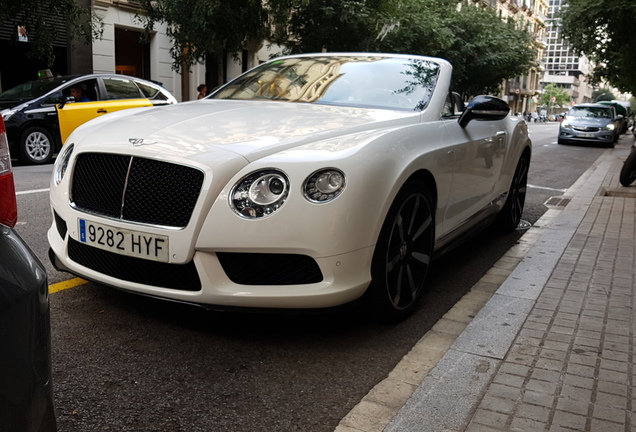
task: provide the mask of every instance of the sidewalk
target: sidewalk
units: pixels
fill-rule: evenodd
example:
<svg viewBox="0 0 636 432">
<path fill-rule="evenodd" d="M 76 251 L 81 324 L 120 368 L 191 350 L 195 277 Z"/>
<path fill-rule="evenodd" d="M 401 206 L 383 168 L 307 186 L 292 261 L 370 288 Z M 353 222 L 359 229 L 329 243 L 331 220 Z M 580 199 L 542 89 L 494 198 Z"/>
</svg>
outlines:
<svg viewBox="0 0 636 432">
<path fill-rule="evenodd" d="M 416 431 L 429 432 L 548 431 L 636 432 L 636 391 L 632 391 L 632 381 L 636 380 L 634 364 L 636 323 L 634 285 L 636 263 L 635 210 L 636 187 L 624 188 L 617 182 L 622 162 L 629 152 L 632 136 L 625 134 L 615 149 L 606 151 L 596 162 L 521 239 L 520 244 L 507 253 L 470 292 L 429 331 L 385 379 L 374 388 L 341 422 L 335 432 Z"/>
</svg>

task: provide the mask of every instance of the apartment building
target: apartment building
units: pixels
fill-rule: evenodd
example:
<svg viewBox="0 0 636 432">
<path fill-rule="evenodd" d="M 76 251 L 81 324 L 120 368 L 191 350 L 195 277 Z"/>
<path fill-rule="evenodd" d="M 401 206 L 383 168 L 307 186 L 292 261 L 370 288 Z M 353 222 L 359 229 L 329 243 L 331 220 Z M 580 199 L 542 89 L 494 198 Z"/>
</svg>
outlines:
<svg viewBox="0 0 636 432">
<path fill-rule="evenodd" d="M 538 66 L 530 70 L 528 74 L 504 82 L 500 96 L 509 103 L 512 112 L 519 113 L 537 111 L 540 89 L 540 81 L 543 76 L 543 69 L 540 65 L 546 48 L 546 31 L 548 7 L 548 0 L 474 0 L 479 6 L 494 8 L 502 19 L 514 19 L 534 36 L 534 43 L 538 53 L 536 62 Z"/>
<path fill-rule="evenodd" d="M 549 12 L 547 26 L 547 47 L 542 61 L 544 70 L 544 74 L 541 80 L 542 86 L 554 83 L 565 90 L 572 97 L 572 103 L 580 103 L 591 102 L 593 88 L 589 86 L 585 78 L 589 71 L 590 67 L 588 59 L 584 56 L 577 55 L 563 38 L 561 32 L 561 20 L 558 16 L 558 12 L 568 0 L 549 0 Z"/>
</svg>

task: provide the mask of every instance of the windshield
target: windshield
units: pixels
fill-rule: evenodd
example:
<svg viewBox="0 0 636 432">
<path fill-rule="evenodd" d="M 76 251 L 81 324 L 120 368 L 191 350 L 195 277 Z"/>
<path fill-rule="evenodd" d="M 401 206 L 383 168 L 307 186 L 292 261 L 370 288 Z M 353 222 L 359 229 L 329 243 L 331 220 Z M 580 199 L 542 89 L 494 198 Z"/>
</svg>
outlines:
<svg viewBox="0 0 636 432">
<path fill-rule="evenodd" d="M 208 97 L 214 99 L 255 100 L 269 100 L 349 106 L 409 110 L 422 110 L 427 106 L 434 89 L 439 72 L 439 65 L 429 60 L 391 57 L 363 56 L 319 56 L 286 58 L 264 64 L 238 78 Z"/>
<path fill-rule="evenodd" d="M 611 111 L 609 108 L 597 107 L 575 107 L 569 111 L 568 115 L 575 117 L 580 117 L 603 118 L 611 118 Z"/>
<path fill-rule="evenodd" d="M 4 92 L 0 93 L 0 101 L 14 101 L 25 102 L 34 99 L 43 95 L 54 89 L 64 83 L 70 80 L 68 77 L 56 77 L 46 79 L 36 80 L 24 83 L 8 90 Z"/>
</svg>

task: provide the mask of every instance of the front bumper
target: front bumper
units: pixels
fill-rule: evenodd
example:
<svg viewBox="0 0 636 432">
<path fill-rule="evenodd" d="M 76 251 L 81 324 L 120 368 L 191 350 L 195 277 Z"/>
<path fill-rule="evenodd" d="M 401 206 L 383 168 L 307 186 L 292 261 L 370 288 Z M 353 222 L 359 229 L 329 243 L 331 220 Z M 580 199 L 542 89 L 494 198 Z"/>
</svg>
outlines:
<svg viewBox="0 0 636 432">
<path fill-rule="evenodd" d="M 69 272 L 83 278 L 127 291 L 149 296 L 200 305 L 211 309 L 226 307 L 301 309 L 330 308 L 348 303 L 361 297 L 370 283 L 370 268 L 373 252 L 373 247 L 327 257 L 313 258 L 305 255 L 277 253 L 261 253 L 256 249 L 250 253 L 195 251 L 193 259 L 185 264 L 156 263 L 151 261 L 127 257 L 100 250 L 80 243 L 59 227 L 60 219 L 58 215 L 47 233 L 51 248 L 49 256 L 56 269 Z"/>
<path fill-rule="evenodd" d="M 559 132 L 559 139 L 563 141 L 574 142 L 594 142 L 606 144 L 612 144 L 615 140 L 615 132 L 610 130 L 592 131 L 579 131 L 568 128 L 561 128 Z"/>
</svg>

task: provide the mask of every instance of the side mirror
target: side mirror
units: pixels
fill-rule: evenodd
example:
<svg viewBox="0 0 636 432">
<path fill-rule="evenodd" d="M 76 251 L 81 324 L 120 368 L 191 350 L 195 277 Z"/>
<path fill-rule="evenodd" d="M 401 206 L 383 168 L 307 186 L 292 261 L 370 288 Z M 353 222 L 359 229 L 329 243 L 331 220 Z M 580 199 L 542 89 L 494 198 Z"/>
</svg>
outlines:
<svg viewBox="0 0 636 432">
<path fill-rule="evenodd" d="M 624 118 L 625 117 L 621 114 L 619 114 L 616 116 L 616 120 L 619 121 L 623 120 Z"/>
<path fill-rule="evenodd" d="M 65 104 L 71 102 L 75 102 L 75 98 L 72 96 L 68 96 L 63 99 L 63 100 L 60 104 L 58 108 L 61 109 L 63 108 Z"/>
<path fill-rule="evenodd" d="M 500 99 L 493 96 L 481 95 L 474 98 L 469 102 L 458 121 L 461 127 L 465 128 L 470 121 L 479 119 L 480 120 L 499 120 L 504 118 L 508 115 L 510 108 L 507 103 Z"/>
</svg>

